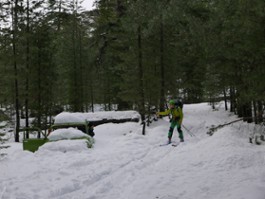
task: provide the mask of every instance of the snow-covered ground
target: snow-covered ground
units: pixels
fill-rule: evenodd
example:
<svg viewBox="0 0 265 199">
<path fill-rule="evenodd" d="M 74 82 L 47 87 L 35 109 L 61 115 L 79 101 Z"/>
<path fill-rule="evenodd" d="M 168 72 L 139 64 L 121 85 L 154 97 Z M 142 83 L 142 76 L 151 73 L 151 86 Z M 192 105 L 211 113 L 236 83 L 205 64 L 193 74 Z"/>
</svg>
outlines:
<svg viewBox="0 0 265 199">
<path fill-rule="evenodd" d="M 66 199 L 265 199 L 265 145 L 258 146 L 248 143 L 249 125 L 240 122 L 223 128 L 217 131 L 213 136 L 209 137 L 206 133 L 209 127 L 234 120 L 236 117 L 222 110 L 214 111 L 206 104 L 184 105 L 184 126 L 197 136 L 191 138 L 184 129 L 185 143 L 181 143 L 176 147 L 168 146 L 159 146 L 167 141 L 167 133 L 169 125 L 167 118 L 151 124 L 147 129 L 147 136 L 141 136 L 141 126 L 137 123 L 111 124 L 100 125 L 95 128 L 95 143 L 94 148 L 79 147 L 80 143 L 72 143 L 69 150 L 63 151 L 50 150 L 45 144 L 37 153 L 22 151 L 22 144 L 10 143 L 11 147 L 5 150 L 8 155 L 0 161 L 0 199 L 47 199 L 51 198 Z M 177 132 L 174 132 L 174 140 L 178 142 Z M 71 140 L 64 143 L 66 149 Z"/>
</svg>

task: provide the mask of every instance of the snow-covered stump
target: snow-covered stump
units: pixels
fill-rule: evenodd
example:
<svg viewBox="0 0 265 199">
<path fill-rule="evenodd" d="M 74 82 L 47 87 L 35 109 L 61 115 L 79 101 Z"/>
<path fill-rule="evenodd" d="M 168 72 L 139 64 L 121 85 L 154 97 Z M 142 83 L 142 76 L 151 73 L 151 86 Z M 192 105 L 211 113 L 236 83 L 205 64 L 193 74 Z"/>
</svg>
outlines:
<svg viewBox="0 0 265 199">
<path fill-rule="evenodd" d="M 250 143 L 254 143 L 258 145 L 262 144 L 263 141 L 264 143 L 264 136 L 265 130 L 264 125 L 260 124 L 255 124 L 252 131 L 250 131 L 249 141 Z"/>
<path fill-rule="evenodd" d="M 261 140 L 264 141 L 265 141 L 265 124 L 264 122 L 262 126 L 261 124 Z"/>
</svg>

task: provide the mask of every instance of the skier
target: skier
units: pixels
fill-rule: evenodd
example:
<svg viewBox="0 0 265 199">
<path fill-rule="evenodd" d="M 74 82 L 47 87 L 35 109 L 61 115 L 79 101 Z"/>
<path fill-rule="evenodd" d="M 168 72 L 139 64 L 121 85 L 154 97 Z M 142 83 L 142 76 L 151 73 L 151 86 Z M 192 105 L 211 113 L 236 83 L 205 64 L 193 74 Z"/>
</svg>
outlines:
<svg viewBox="0 0 265 199">
<path fill-rule="evenodd" d="M 164 112 L 158 112 L 157 115 L 160 116 L 165 116 L 171 114 L 171 118 L 170 123 L 171 123 L 170 128 L 168 134 L 168 144 L 172 143 L 171 142 L 171 139 L 173 135 L 174 128 L 177 127 L 177 128 L 179 135 L 180 142 L 184 142 L 183 131 L 182 133 L 181 126 L 183 118 L 182 106 L 180 105 L 183 104 L 179 101 L 175 102 L 174 100 L 170 100 L 169 103 L 170 108 Z"/>
</svg>

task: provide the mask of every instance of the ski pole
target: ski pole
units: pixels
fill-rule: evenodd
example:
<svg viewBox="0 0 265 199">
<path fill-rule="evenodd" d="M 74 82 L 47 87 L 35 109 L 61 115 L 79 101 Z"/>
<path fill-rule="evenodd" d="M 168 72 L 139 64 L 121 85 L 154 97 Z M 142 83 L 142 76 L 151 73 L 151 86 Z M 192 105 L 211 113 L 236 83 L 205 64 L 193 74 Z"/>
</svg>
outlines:
<svg viewBox="0 0 265 199">
<path fill-rule="evenodd" d="M 183 127 L 191 137 L 196 137 L 191 131 L 182 124 Z"/>
</svg>

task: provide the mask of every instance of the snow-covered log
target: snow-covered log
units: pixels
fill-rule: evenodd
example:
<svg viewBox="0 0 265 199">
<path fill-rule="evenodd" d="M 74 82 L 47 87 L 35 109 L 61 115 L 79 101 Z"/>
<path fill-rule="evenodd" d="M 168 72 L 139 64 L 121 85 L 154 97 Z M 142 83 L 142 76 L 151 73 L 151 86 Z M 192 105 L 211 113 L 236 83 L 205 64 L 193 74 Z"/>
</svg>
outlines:
<svg viewBox="0 0 265 199">
<path fill-rule="evenodd" d="M 232 121 L 228 123 L 223 124 L 216 126 L 213 127 L 209 129 L 210 130 L 206 133 L 211 136 L 215 133 L 213 132 L 215 132 L 219 129 L 232 124 L 243 120 L 242 118 L 240 119 L 239 119 Z"/>
<path fill-rule="evenodd" d="M 134 111 L 107 111 L 109 112 L 104 112 L 84 113 L 77 113 L 63 112 L 56 116 L 55 119 L 54 124 L 75 123 L 81 123 L 88 122 L 94 126 L 95 126 L 106 123 L 115 123 L 134 122 L 139 122 L 140 120 L 140 115 L 138 112 Z"/>
</svg>

